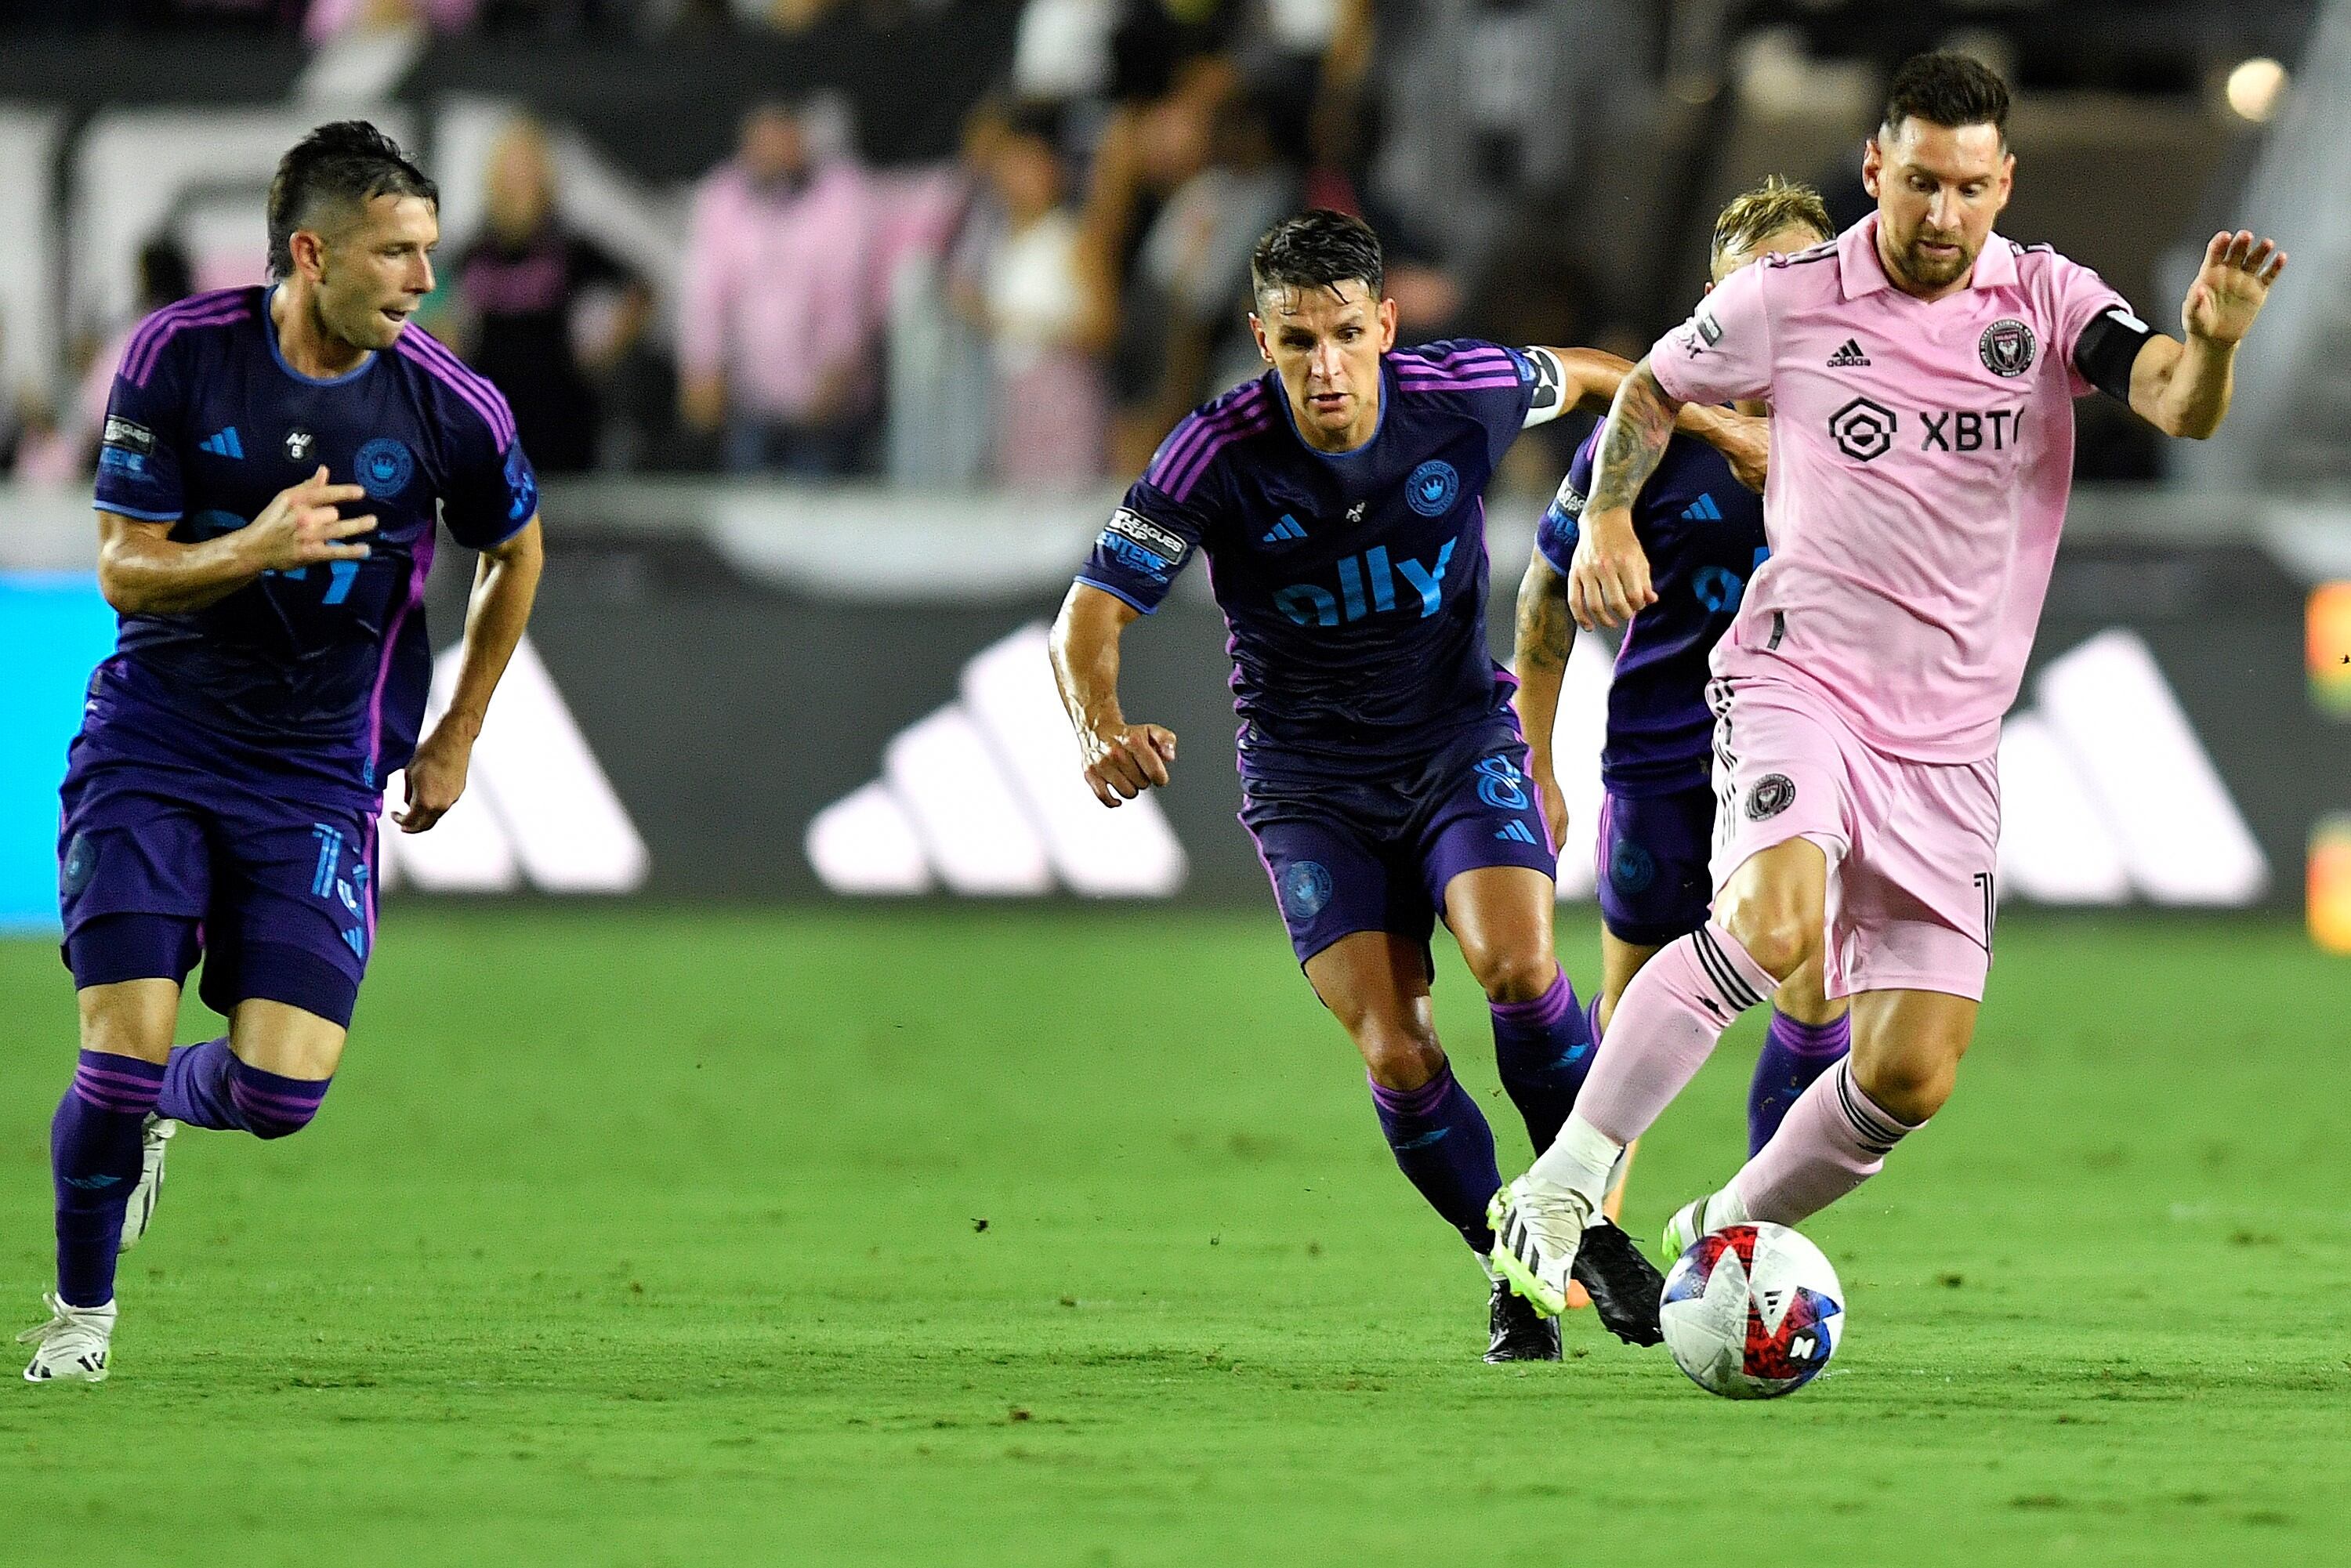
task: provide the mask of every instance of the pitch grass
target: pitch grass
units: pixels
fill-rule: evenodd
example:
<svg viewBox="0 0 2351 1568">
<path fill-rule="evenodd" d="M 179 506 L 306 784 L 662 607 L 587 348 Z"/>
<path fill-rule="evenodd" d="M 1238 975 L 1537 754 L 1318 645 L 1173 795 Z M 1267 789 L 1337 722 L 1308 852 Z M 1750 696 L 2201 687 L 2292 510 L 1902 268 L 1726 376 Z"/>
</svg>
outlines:
<svg viewBox="0 0 2351 1568">
<path fill-rule="evenodd" d="M 126 1261 L 116 1378 L 103 1388 L 0 1391 L 0 1559 L 14 1563 L 2220 1563 L 2345 1561 L 2339 1500 L 2351 1451 L 2348 966 L 2317 957 L 2282 923 L 2012 920 L 1960 1097 L 1866 1194 L 1813 1226 L 1849 1286 L 1852 1331 L 1834 1371 L 1790 1401 L 1741 1406 L 1700 1396 L 1657 1354 L 1620 1349 L 1580 1316 L 1564 1366 L 1482 1366 L 1482 1281 L 1388 1163 L 1343 1041 L 1301 985 L 1270 916 L 1004 911 L 805 915 L 394 910 L 348 1065 L 317 1128 L 286 1144 L 185 1134 L 154 1235 Z M 0 1301 L 27 1322 L 48 1273 L 45 1124 L 69 1062 L 71 1003 L 50 946 L 0 946 Z M 1644 1148 L 1631 1210 L 1639 1233 L 1734 1161 L 1751 1020 Z M 1448 950 L 1440 1019 L 1516 1170 L 1524 1136 L 1495 1092 L 1483 1009 Z M 1562 950 L 1588 975 L 1595 934 L 1572 923 Z"/>
</svg>

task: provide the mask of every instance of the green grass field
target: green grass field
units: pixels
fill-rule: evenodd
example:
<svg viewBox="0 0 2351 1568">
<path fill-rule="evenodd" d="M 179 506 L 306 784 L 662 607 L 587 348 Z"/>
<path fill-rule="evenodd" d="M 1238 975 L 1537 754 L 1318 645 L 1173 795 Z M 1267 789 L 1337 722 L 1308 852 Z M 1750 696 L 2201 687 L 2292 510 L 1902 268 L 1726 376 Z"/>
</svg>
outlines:
<svg viewBox="0 0 2351 1568">
<path fill-rule="evenodd" d="M 1271 915 L 904 911 L 851 915 L 438 911 L 394 909 L 344 1073 L 314 1130 L 277 1145 L 193 1132 L 178 1140 L 156 1231 L 126 1262 L 113 1381 L 0 1394 L 0 1562 L 29 1563 L 1098 1564 L 1883 1562 L 1896 1563 L 2343 1562 L 2342 1480 L 2351 1458 L 2351 1198 L 2346 1196 L 2351 973 L 2278 922 L 2011 920 L 1959 1097 L 1876 1184 L 1809 1228 L 1844 1271 L 1852 1318 L 1837 1365 L 1793 1399 L 1743 1406 L 1703 1396 L 1658 1353 L 1622 1349 L 1579 1313 L 1562 1366 L 1483 1366 L 1483 1282 L 1389 1163 L 1345 1043 L 1300 981 Z M 46 1125 L 71 1060 L 71 998 L 51 946 L 0 944 L 0 1283 L 12 1328 L 49 1280 Z M 1628 1217 L 1638 1234 L 1736 1162 L 1752 1019 L 1645 1145 Z M 1437 991 L 1446 1034 L 1519 1168 L 1524 1139 L 1495 1086 L 1482 1007 L 1449 951 Z M 1594 930 L 1571 923 L 1562 946 L 1579 977 L 1594 964 Z"/>
</svg>

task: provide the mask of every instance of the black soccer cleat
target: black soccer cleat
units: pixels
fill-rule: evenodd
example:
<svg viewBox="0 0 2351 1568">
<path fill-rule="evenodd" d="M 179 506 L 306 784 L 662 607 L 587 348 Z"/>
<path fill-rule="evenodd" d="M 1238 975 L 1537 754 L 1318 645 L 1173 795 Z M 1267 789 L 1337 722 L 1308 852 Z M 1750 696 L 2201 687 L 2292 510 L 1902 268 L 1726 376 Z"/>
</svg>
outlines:
<svg viewBox="0 0 2351 1568">
<path fill-rule="evenodd" d="M 1627 1343 L 1641 1346 L 1657 1345 L 1663 1339 L 1659 1314 L 1664 1279 L 1624 1230 L 1608 1219 L 1594 1218 L 1585 1228 L 1571 1269 L 1571 1277 L 1584 1288 L 1604 1327 Z"/>
<path fill-rule="evenodd" d="M 1534 1306 L 1515 1292 L 1506 1280 L 1494 1280 L 1489 1304 L 1490 1342 L 1483 1360 L 1491 1364 L 1527 1362 L 1557 1362 L 1563 1358 L 1558 1320 L 1541 1314 Z"/>
</svg>

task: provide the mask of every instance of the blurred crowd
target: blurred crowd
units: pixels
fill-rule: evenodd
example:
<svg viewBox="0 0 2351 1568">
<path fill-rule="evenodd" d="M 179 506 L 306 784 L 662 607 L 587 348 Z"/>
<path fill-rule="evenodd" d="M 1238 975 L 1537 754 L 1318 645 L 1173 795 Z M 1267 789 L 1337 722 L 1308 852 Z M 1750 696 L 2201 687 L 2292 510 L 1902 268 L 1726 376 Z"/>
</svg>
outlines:
<svg viewBox="0 0 2351 1568">
<path fill-rule="evenodd" d="M 479 233 L 451 235 L 429 324 L 505 391 L 542 471 L 671 469 L 1043 487 L 1085 486 L 1137 470 L 1186 408 L 1260 368 L 1246 320 L 1250 243 L 1274 219 L 1310 204 L 1363 214 L 1384 236 L 1405 340 L 1467 334 L 1641 350 L 1657 304 L 1578 239 L 1622 220 L 1595 211 L 1595 150 L 1668 92 L 1669 30 L 1690 7 L 1624 0 L 1027 0 L 1018 5 L 1006 79 L 967 116 L 959 156 L 938 165 L 874 168 L 859 156 L 852 120 L 828 99 L 766 101 L 743 117 L 734 152 L 692 190 L 676 275 L 656 285 L 572 222 L 545 131 L 517 120 L 490 152 Z M 244 17 L 324 40 L 356 27 L 653 29 L 702 25 L 809 27 L 837 0 L 121 0 L 116 9 Z M 92 343 L 82 395 L 69 406 L 0 412 L 0 462 L 33 476 L 73 476 L 91 462 L 113 352 Z M 1843 42 L 1890 58 L 1932 41 L 1954 8 L 1879 7 Z M 164 239 L 142 261 L 144 308 L 186 292 L 190 267 Z M 937 11 L 958 0 L 852 0 L 866 14 Z M 1783 10 L 1816 20 L 1839 4 L 1735 6 L 1724 0 L 1713 16 Z M 1858 214 L 1859 193 L 1830 182 L 1841 220 Z M 110 0 L 73 0 L 85 22 Z"/>
</svg>

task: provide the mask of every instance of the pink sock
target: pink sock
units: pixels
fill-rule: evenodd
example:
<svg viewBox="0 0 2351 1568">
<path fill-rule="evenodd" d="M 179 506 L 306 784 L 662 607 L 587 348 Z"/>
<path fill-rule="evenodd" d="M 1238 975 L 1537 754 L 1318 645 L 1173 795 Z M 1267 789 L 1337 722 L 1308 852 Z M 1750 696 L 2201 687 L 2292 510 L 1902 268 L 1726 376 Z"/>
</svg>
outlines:
<svg viewBox="0 0 2351 1568">
<path fill-rule="evenodd" d="M 1792 1104 L 1776 1134 L 1734 1177 L 1729 1186 L 1750 1219 L 1794 1226 L 1849 1193 L 1881 1169 L 1886 1153 L 1917 1126 L 1904 1123 L 1873 1101 L 1853 1079 L 1849 1059 L 1817 1079 Z"/>
<path fill-rule="evenodd" d="M 1733 937 L 1711 922 L 1665 947 L 1638 971 L 1621 998 L 1577 1103 L 1576 1115 L 1621 1146 L 1646 1132 L 1709 1057 L 1724 1030 L 1742 1012 L 1768 999 L 1779 982 L 1752 959 Z"/>
</svg>

